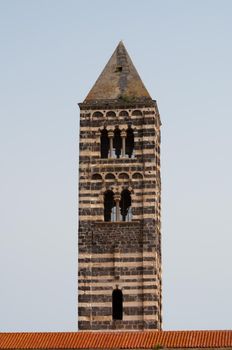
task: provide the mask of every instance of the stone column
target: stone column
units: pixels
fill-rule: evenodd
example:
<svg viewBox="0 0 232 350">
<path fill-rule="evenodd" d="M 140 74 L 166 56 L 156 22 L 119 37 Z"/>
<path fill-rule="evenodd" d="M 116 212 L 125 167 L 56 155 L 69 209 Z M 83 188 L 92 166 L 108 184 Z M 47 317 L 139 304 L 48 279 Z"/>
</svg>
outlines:
<svg viewBox="0 0 232 350">
<path fill-rule="evenodd" d="M 108 134 L 110 146 L 110 153 L 109 157 L 112 158 L 113 156 L 113 138 L 114 134 L 113 131 L 109 131 Z"/>
<path fill-rule="evenodd" d="M 124 130 L 123 129 L 121 133 L 122 141 L 122 157 L 125 157 L 126 147 L 126 131 Z"/>
<path fill-rule="evenodd" d="M 116 203 L 116 221 L 120 221 L 120 208 L 119 204 L 120 200 L 120 195 L 121 194 L 117 193 L 114 195 L 114 199 Z"/>
</svg>

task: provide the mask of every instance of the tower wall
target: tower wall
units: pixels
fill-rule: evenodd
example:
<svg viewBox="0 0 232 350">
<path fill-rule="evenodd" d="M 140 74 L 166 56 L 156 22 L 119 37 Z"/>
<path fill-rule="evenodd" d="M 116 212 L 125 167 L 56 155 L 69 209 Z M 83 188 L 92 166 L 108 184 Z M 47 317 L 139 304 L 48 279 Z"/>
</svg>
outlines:
<svg viewBox="0 0 232 350">
<path fill-rule="evenodd" d="M 109 105 L 95 106 L 80 104 L 81 113 L 80 118 L 79 217 L 79 269 L 78 292 L 78 325 L 80 330 L 149 329 L 161 329 L 161 254 L 160 221 L 160 120 L 157 105 L 153 100 L 152 103 L 142 105 L 130 104 L 121 105 L 117 103 Z M 101 132 L 104 128 L 111 133 L 115 128 L 125 131 L 128 127 L 132 128 L 134 135 L 134 152 L 131 158 L 126 157 L 101 159 Z M 124 189 L 128 189 L 131 194 L 131 204 L 132 216 L 131 221 L 125 222 L 104 222 L 104 193 L 108 190 L 119 193 Z M 112 291 L 119 287 L 123 294 L 123 315 L 122 320 L 112 318 Z"/>
</svg>

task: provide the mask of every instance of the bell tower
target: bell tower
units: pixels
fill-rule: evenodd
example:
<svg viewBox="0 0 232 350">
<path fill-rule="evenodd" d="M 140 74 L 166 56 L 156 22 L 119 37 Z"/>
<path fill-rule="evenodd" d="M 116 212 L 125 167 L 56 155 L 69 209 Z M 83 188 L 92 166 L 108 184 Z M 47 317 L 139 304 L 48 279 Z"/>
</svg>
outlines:
<svg viewBox="0 0 232 350">
<path fill-rule="evenodd" d="M 161 238 L 160 225 L 161 188 L 160 171 L 160 118 L 156 102 L 151 98 L 133 64 L 122 42 L 120 42 L 107 64 L 83 103 L 79 104 L 80 112 L 79 194 L 79 224 L 78 247 L 79 252 L 78 279 L 78 326 L 80 330 L 134 330 L 161 329 Z"/>
</svg>

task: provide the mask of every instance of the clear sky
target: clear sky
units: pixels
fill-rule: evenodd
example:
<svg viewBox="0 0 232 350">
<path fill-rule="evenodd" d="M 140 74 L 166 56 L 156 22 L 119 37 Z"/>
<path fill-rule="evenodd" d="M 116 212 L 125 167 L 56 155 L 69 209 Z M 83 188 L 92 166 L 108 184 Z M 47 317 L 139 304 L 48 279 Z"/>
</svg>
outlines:
<svg viewBox="0 0 232 350">
<path fill-rule="evenodd" d="M 232 23 L 232 1 L 220 0 L 126 0 L 80 0 L 0 0 L 0 116 L 1 120 L 0 137 L 0 331 L 75 331 L 77 327 L 77 186 L 79 113 L 77 103 L 82 101 L 100 73 L 118 43 L 122 39 L 149 92 L 158 103 L 162 120 L 162 223 L 163 285 L 163 329 L 227 329 L 232 327 L 232 279 L 231 275 L 232 257 L 232 156 L 232 106 L 231 102 L 232 80 L 232 47 L 231 43 Z"/>
</svg>

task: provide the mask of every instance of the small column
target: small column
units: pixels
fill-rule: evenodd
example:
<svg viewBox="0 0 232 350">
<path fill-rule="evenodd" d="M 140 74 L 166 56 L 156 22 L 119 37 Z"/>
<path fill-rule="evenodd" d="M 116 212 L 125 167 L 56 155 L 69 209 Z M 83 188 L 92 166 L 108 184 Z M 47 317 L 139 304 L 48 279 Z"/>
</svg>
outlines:
<svg viewBox="0 0 232 350">
<path fill-rule="evenodd" d="M 110 146 L 110 153 L 109 157 L 112 158 L 113 156 L 113 138 L 114 134 L 113 131 L 109 131 L 108 134 Z"/>
<path fill-rule="evenodd" d="M 121 133 L 122 141 L 122 157 L 125 157 L 126 147 L 126 131 L 124 130 L 123 129 Z"/>
<path fill-rule="evenodd" d="M 116 221 L 120 221 L 120 208 L 119 204 L 120 200 L 120 194 L 116 193 L 114 196 L 114 199 L 116 203 Z"/>
</svg>

